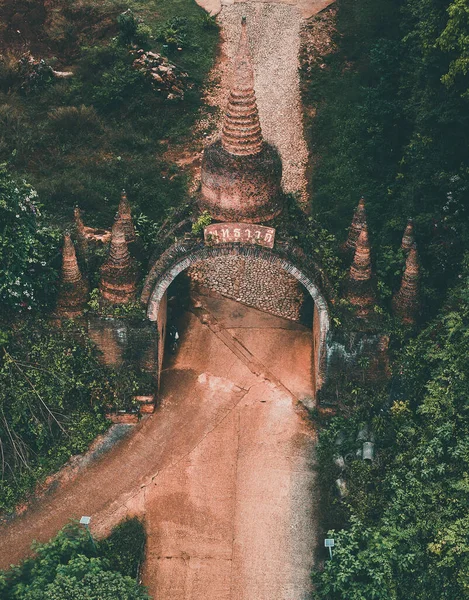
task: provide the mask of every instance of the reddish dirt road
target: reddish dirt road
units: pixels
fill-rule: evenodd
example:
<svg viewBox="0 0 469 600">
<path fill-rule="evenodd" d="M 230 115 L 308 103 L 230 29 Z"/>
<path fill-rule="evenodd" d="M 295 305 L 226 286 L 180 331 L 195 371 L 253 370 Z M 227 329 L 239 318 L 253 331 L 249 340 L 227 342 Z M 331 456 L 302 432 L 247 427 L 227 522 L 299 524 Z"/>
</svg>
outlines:
<svg viewBox="0 0 469 600">
<path fill-rule="evenodd" d="M 0 569 L 26 555 L 32 539 L 47 540 L 71 518 L 92 514 L 92 532 L 102 536 L 125 515 L 143 515 L 149 537 L 143 578 L 153 596 L 167 600 L 303 600 L 310 589 L 309 577 L 315 543 L 312 457 L 315 437 L 297 400 L 310 397 L 311 333 L 302 326 L 250 309 L 232 301 L 203 298 L 206 313 L 216 316 L 216 326 L 207 326 L 191 313 L 186 315 L 186 329 L 176 358 L 165 372 L 162 405 L 153 416 L 137 426 L 133 433 L 110 453 L 81 472 L 77 478 L 49 494 L 37 507 L 1 529 Z"/>
</svg>

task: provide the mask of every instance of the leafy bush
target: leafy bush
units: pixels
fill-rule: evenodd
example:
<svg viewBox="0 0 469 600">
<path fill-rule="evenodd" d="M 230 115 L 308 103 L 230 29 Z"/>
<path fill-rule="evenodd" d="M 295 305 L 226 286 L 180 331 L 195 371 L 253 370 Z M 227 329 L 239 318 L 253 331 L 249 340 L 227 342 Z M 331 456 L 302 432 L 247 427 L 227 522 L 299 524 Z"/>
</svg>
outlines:
<svg viewBox="0 0 469 600">
<path fill-rule="evenodd" d="M 194 235 L 198 235 L 203 232 L 204 228 L 211 224 L 212 219 L 208 211 L 204 211 L 198 218 L 196 222 L 192 226 L 192 232 Z"/>
<path fill-rule="evenodd" d="M 4 165 L 0 165 L 0 269 L 2 273 L 0 280 L 0 298 L 3 308 L 17 311 L 28 310 L 45 304 L 54 294 L 57 275 L 57 263 L 60 234 L 58 230 L 45 225 L 48 219 L 41 214 L 41 207 L 37 201 L 38 193 L 24 181 L 15 181 Z"/>
<path fill-rule="evenodd" d="M 127 101 L 145 91 L 145 80 L 140 72 L 132 68 L 132 57 L 126 49 L 111 45 L 107 47 L 93 47 L 84 49 L 79 73 L 81 77 L 74 82 L 73 88 L 75 99 L 93 105 L 100 111 L 105 112 L 118 109 Z"/>
<path fill-rule="evenodd" d="M 108 405 L 119 405 L 130 402 L 137 388 L 137 374 L 130 370 L 123 373 L 109 372 L 98 360 L 95 348 L 85 333 L 64 327 L 60 329 L 49 329 L 46 324 L 35 321 L 34 326 L 27 322 L 8 334 L 0 354 L 0 435 L 2 456 L 0 490 L 0 509 L 11 509 L 39 480 L 60 467 L 71 455 L 85 451 L 96 435 L 106 430 L 109 425 L 104 415 Z"/>
<path fill-rule="evenodd" d="M 218 27 L 217 23 L 216 16 L 209 13 L 204 13 L 201 18 L 202 24 L 205 29 L 215 29 Z"/>
<path fill-rule="evenodd" d="M 159 41 L 173 49 L 177 47 L 182 47 L 185 43 L 187 39 L 188 23 L 188 19 L 184 17 L 176 16 L 162 24 L 159 30 L 158 35 Z"/>
<path fill-rule="evenodd" d="M 152 29 L 135 16 L 134 12 L 129 8 L 118 16 L 117 21 L 119 29 L 119 40 L 122 45 L 135 45 L 141 48 L 145 48 L 148 46 L 152 36 Z"/>
<path fill-rule="evenodd" d="M 98 543 L 97 547 L 93 546 L 85 530 L 77 524 L 68 525 L 58 533 L 56 537 L 48 543 L 34 546 L 36 556 L 5 572 L 0 572 L 0 592 L 4 600 L 12 600 L 20 598 L 24 600 L 62 600 L 66 598 L 73 600 L 114 600 L 118 598 L 122 600 L 149 600 L 145 588 L 137 584 L 135 568 L 141 561 L 145 537 L 142 524 L 135 518 L 118 526 L 108 538 Z M 131 536 L 128 548 L 124 549 L 123 531 Z M 129 564 L 133 567 L 132 577 L 128 576 Z"/>
<path fill-rule="evenodd" d="M 18 71 L 21 82 L 21 89 L 26 93 L 31 93 L 36 92 L 47 86 L 51 85 L 54 81 L 54 76 L 52 68 L 44 59 L 34 59 L 31 54 L 27 53 L 21 57 L 18 63 Z"/>
</svg>

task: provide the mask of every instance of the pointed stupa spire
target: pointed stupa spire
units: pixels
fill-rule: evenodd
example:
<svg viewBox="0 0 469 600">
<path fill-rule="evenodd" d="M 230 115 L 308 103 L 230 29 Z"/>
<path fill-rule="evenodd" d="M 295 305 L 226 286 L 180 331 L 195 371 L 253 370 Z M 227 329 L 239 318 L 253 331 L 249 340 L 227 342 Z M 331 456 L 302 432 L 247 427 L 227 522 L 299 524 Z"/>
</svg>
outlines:
<svg viewBox="0 0 469 600">
<path fill-rule="evenodd" d="M 62 252 L 62 264 L 61 277 L 57 302 L 56 313 L 59 316 L 65 318 L 74 318 L 82 314 L 86 304 L 88 296 L 89 288 L 88 284 L 82 276 L 78 264 L 74 245 L 69 233 L 64 234 L 64 244 Z"/>
<path fill-rule="evenodd" d="M 413 220 L 409 218 L 403 236 L 401 245 L 401 249 L 406 253 L 410 251 L 414 245 L 415 240 L 414 237 L 414 229 Z"/>
<path fill-rule="evenodd" d="M 282 162 L 278 150 L 271 144 L 263 140 L 254 90 L 254 75 L 247 34 L 247 26 L 244 18 L 241 25 L 241 37 L 238 50 L 233 61 L 233 80 L 225 115 L 221 138 L 206 147 L 203 154 L 201 169 L 201 191 L 198 203 L 201 211 L 208 210 L 213 220 L 252 223 L 262 223 L 272 220 L 282 211 L 284 198 L 281 186 L 282 174 Z"/>
<path fill-rule="evenodd" d="M 354 281 L 367 281 L 371 279 L 372 272 L 371 271 L 371 257 L 367 226 L 365 223 L 360 232 L 357 240 L 353 262 L 350 268 L 350 279 Z"/>
<path fill-rule="evenodd" d="M 242 17 L 241 34 L 238 49 L 233 62 L 233 80 L 226 110 L 222 132 L 222 144 L 224 149 L 231 154 L 241 156 L 258 154 L 262 149 L 263 142 L 254 88 L 254 73 L 247 32 L 246 17 Z"/>
<path fill-rule="evenodd" d="M 122 220 L 117 217 L 112 229 L 110 248 L 108 258 L 101 268 L 100 290 L 102 298 L 106 301 L 112 304 L 126 304 L 135 298 L 137 275 L 136 263 L 129 253 Z"/>
<path fill-rule="evenodd" d="M 133 223 L 131 213 L 131 209 L 130 204 L 127 197 L 126 191 L 122 189 L 121 196 L 117 216 L 122 222 L 126 240 L 129 243 L 134 242 L 136 237 Z"/>
<path fill-rule="evenodd" d="M 405 269 L 402 278 L 400 289 L 394 296 L 392 304 L 394 314 L 404 323 L 409 324 L 414 324 L 418 315 L 419 307 L 419 264 L 417 248 L 415 242 L 409 251 L 407 256 Z"/>
<path fill-rule="evenodd" d="M 350 302 L 355 308 L 357 316 L 364 318 L 369 316 L 376 301 L 376 297 L 372 280 L 372 275 L 371 256 L 367 225 L 364 223 L 357 240 L 355 252 L 353 261 L 351 265 L 347 282 L 347 296 Z"/>
<path fill-rule="evenodd" d="M 365 201 L 363 197 L 361 197 L 357 206 L 354 212 L 353 218 L 349 230 L 348 237 L 344 245 L 344 249 L 348 252 L 354 252 L 356 247 L 358 238 L 363 227 L 366 226 L 366 218 Z"/>
<path fill-rule="evenodd" d="M 84 225 L 81 214 L 80 208 L 77 206 L 75 206 L 74 211 L 74 222 L 77 235 L 83 236 L 85 235 L 84 230 Z"/>
<path fill-rule="evenodd" d="M 77 205 L 74 209 L 74 220 L 76 239 L 79 252 L 81 260 L 87 261 L 88 241 L 85 232 L 85 227 L 82 219 L 81 212 Z"/>
</svg>

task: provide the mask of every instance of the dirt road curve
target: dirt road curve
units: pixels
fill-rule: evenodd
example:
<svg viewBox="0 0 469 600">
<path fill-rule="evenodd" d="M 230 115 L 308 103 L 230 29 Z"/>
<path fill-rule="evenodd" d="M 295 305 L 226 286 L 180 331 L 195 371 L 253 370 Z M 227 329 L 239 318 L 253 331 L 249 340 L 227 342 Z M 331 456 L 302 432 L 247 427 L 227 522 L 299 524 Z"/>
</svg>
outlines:
<svg viewBox="0 0 469 600">
<path fill-rule="evenodd" d="M 177 356 L 165 373 L 162 405 L 154 415 L 138 426 L 130 437 L 67 484 L 50 494 L 38 507 L 0 530 L 0 569 L 25 556 L 32 539 L 47 540 L 71 518 L 92 514 L 92 531 L 100 536 L 127 514 L 144 516 L 149 537 L 144 579 L 154 597 L 169 600 L 302 600 L 307 593 L 315 539 L 312 456 L 315 436 L 295 399 L 310 396 L 311 335 L 307 329 L 229 301 L 203 298 L 209 315 L 216 317 L 216 327 L 211 328 L 190 312 L 187 316 L 187 328 Z"/>
</svg>

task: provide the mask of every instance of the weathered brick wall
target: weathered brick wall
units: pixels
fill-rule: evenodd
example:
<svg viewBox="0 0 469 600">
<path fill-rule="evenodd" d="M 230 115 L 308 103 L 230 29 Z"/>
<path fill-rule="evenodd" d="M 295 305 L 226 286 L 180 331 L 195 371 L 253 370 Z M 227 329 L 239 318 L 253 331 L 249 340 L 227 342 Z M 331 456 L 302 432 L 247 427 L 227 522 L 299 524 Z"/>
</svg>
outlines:
<svg viewBox="0 0 469 600">
<path fill-rule="evenodd" d="M 158 380 L 158 389 L 160 384 L 160 377 L 163 364 L 165 345 L 166 338 L 167 318 L 167 294 L 166 291 L 160 303 L 159 308 L 157 320 L 158 343 L 157 346 L 157 362 L 158 370 L 157 374 Z"/>
<path fill-rule="evenodd" d="M 201 179 L 201 191 L 199 202 L 200 210 L 208 210 L 214 219 L 222 221 L 239 221 L 259 223 L 270 220 L 281 212 L 283 205 L 283 199 L 281 190 L 282 164 L 277 149 L 264 142 L 261 151 L 255 155 L 237 156 L 226 151 L 219 140 L 213 144 L 205 148 L 202 164 Z"/>
<path fill-rule="evenodd" d="M 299 321 L 301 317 L 306 292 L 295 278 L 275 264 L 258 257 L 222 256 L 204 260 L 191 266 L 188 270 L 192 285 L 196 288 L 206 288 L 253 307 L 288 319 Z"/>
<path fill-rule="evenodd" d="M 158 334 L 154 324 L 148 321 L 137 322 L 124 318 L 108 318 L 97 316 L 89 316 L 88 321 L 88 334 L 101 352 L 101 362 L 109 367 L 118 368 L 127 363 L 132 364 L 149 373 L 157 374 L 157 350 Z"/>
</svg>

